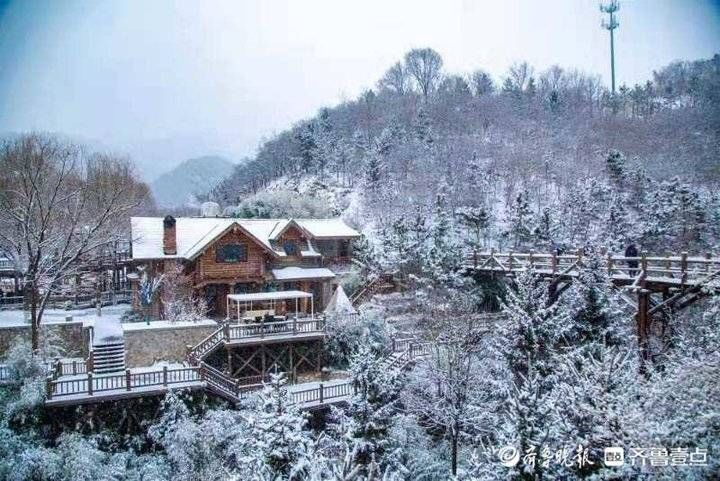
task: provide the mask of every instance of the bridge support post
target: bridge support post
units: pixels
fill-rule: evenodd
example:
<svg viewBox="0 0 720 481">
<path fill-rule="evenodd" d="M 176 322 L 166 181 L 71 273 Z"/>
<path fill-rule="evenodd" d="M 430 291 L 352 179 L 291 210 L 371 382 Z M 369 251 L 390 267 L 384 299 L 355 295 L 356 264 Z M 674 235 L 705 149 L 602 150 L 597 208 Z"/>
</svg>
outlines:
<svg viewBox="0 0 720 481">
<path fill-rule="evenodd" d="M 649 322 L 649 314 L 648 314 L 650 303 L 650 292 L 643 288 L 638 291 L 637 333 L 641 362 L 641 369 L 644 369 L 644 364 L 649 358 L 648 338 Z"/>
</svg>

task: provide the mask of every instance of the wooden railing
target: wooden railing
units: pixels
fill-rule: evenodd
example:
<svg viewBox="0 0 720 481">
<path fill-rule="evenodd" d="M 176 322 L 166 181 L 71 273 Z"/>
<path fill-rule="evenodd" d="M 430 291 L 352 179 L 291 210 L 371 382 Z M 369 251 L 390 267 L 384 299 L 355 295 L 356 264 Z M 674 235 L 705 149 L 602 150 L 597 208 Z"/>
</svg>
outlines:
<svg viewBox="0 0 720 481">
<path fill-rule="evenodd" d="M 208 354 L 225 341 L 225 326 L 221 326 L 189 350 L 188 356 L 196 360 L 196 362 L 201 360 Z"/>
<path fill-rule="evenodd" d="M 355 393 L 354 385 L 350 380 L 345 382 L 328 385 L 321 383 L 316 387 L 300 390 L 295 390 L 291 393 L 294 402 L 299 405 L 317 403 L 321 405 L 334 400 L 351 396 Z"/>
<path fill-rule="evenodd" d="M 203 362 L 201 362 L 199 368 L 201 377 L 211 389 L 214 388 L 221 391 L 226 397 L 230 397 L 237 400 L 241 398 L 243 392 L 248 389 L 252 389 L 255 385 L 243 385 L 241 379 L 234 379 L 222 372 Z"/>
<path fill-rule="evenodd" d="M 308 320 L 302 319 L 294 319 L 286 321 L 272 322 L 263 322 L 248 324 L 228 325 L 228 339 L 231 341 L 253 338 L 262 338 L 289 334 L 310 333 L 317 333 L 324 332 L 325 328 L 325 319 L 321 317 L 316 317 Z"/>
<path fill-rule="evenodd" d="M 131 301 L 131 290 L 120 290 L 115 292 L 109 291 L 102 292 L 99 297 L 96 293 L 85 293 L 74 295 L 51 294 L 47 306 L 48 308 L 63 309 L 69 304 L 73 307 L 87 306 L 94 307 L 99 300 L 102 305 L 109 305 L 114 302 L 119 303 L 127 303 Z M 25 300 L 23 296 L 6 296 L 0 298 L 0 309 L 14 310 L 15 309 L 23 309 Z"/>
<path fill-rule="evenodd" d="M 694 284 L 706 281 L 709 277 L 716 276 L 720 269 L 720 257 L 714 257 L 709 253 L 704 256 L 690 256 L 686 252 L 673 256 L 650 256 L 643 252 L 639 257 L 629 257 L 609 254 L 605 254 L 605 267 L 609 275 L 615 279 L 634 279 L 638 278 L 685 284 Z M 572 276 L 578 273 L 585 257 L 582 252 L 571 254 L 525 253 L 508 252 L 504 253 L 491 251 L 471 253 L 467 256 L 465 265 L 477 270 L 499 272 L 518 272 L 532 268 L 538 273 L 556 276 Z"/>
<path fill-rule="evenodd" d="M 196 345 L 188 347 L 188 358 L 195 365 L 211 352 L 224 343 L 244 340 L 261 339 L 290 335 L 319 333 L 325 333 L 325 318 L 321 316 L 316 316 L 308 319 L 293 319 L 285 321 L 277 321 L 246 324 L 235 324 L 225 323 Z"/>
<path fill-rule="evenodd" d="M 86 374 L 92 370 L 92 350 L 88 359 L 71 359 L 73 360 L 65 359 L 59 359 L 52 363 L 51 368 L 51 372 L 54 379 L 64 376 Z"/>
<path fill-rule="evenodd" d="M 49 377 L 46 384 L 46 391 L 47 399 L 50 400 L 65 396 L 80 395 L 92 396 L 97 393 L 112 391 L 120 392 L 160 386 L 166 387 L 178 384 L 203 381 L 198 367 L 169 368 L 165 365 L 162 369 L 147 371 L 134 372 L 127 370 L 122 374 L 94 376 L 91 372 L 87 376 L 70 379 L 53 379 Z"/>
</svg>

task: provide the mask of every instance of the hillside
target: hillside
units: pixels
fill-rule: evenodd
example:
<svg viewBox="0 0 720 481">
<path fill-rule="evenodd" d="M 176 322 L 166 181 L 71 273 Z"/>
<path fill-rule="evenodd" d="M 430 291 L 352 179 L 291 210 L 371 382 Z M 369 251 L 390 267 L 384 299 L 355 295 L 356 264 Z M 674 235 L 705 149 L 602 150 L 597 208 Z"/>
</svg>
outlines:
<svg viewBox="0 0 720 481">
<path fill-rule="evenodd" d="M 321 110 L 317 116 L 297 124 L 266 142 L 253 160 L 239 167 L 212 193 L 216 200 L 243 216 L 289 215 L 304 216 L 342 214 L 373 239 L 379 257 L 418 265 L 417 259 L 401 258 L 429 251 L 438 224 L 447 236 L 456 232 L 463 242 L 484 247 L 520 248 L 561 246 L 574 249 L 591 242 L 620 251 L 632 241 L 649 250 L 682 249 L 701 251 L 718 245 L 720 206 L 717 184 L 720 180 L 720 54 L 711 59 L 674 63 L 656 71 L 650 81 L 633 87 L 621 86 L 617 95 L 607 91 L 595 76 L 558 67 L 537 73 L 527 63 L 513 65 L 497 86 L 483 70 L 465 76 L 436 70 L 423 91 L 419 80 L 408 74 L 407 59 L 393 66 L 375 87 L 354 100 Z"/>
<path fill-rule="evenodd" d="M 205 156 L 186 160 L 175 168 L 157 178 L 151 185 L 152 192 L 159 207 L 180 207 L 194 204 L 198 195 L 204 194 L 216 186 L 219 181 L 231 173 L 234 167 L 233 163 L 224 158 L 216 156 Z"/>
</svg>

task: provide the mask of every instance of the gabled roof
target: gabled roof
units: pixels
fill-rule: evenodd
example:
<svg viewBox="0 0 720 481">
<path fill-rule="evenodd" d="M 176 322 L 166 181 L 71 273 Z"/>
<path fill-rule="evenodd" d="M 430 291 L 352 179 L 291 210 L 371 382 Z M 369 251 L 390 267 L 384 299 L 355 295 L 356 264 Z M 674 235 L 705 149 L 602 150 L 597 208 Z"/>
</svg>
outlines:
<svg viewBox="0 0 720 481">
<path fill-rule="evenodd" d="M 169 258 L 192 259 L 201 253 L 215 240 L 227 232 L 235 223 L 251 239 L 273 255 L 283 257 L 287 254 L 283 251 L 274 249 L 270 242 L 276 234 L 295 221 L 299 228 L 316 238 L 343 238 L 360 236 L 357 232 L 349 227 L 341 219 L 327 219 L 307 221 L 303 220 L 294 221 L 286 219 L 250 219 L 203 217 L 176 217 L 176 235 L 177 255 L 167 255 L 163 254 L 163 217 L 131 217 L 133 259 L 154 259 Z M 309 221 L 315 232 L 304 225 Z"/>
<path fill-rule="evenodd" d="M 270 236 L 270 240 L 274 241 L 281 237 L 281 235 L 289 229 L 289 228 L 294 226 L 296 228 L 308 238 L 313 236 L 307 231 L 293 219 L 283 220 L 277 224 L 279 225 L 273 230 Z"/>
</svg>

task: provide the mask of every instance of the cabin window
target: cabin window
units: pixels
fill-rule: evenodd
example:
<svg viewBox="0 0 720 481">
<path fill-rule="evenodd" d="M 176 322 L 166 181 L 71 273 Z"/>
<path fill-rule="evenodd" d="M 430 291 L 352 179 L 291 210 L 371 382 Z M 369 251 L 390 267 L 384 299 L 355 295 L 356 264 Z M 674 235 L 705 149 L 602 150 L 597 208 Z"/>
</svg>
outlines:
<svg viewBox="0 0 720 481">
<path fill-rule="evenodd" d="M 292 240 L 287 240 L 283 242 L 283 248 L 287 256 L 295 256 L 299 255 L 298 247 L 296 242 Z"/>
<path fill-rule="evenodd" d="M 221 263 L 230 263 L 247 262 L 247 247 L 243 244 L 229 244 L 227 245 L 219 246 L 216 250 L 216 262 Z"/>
</svg>

